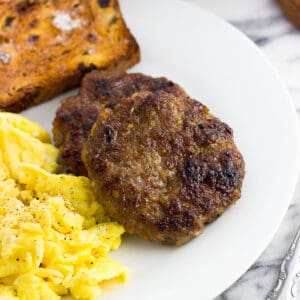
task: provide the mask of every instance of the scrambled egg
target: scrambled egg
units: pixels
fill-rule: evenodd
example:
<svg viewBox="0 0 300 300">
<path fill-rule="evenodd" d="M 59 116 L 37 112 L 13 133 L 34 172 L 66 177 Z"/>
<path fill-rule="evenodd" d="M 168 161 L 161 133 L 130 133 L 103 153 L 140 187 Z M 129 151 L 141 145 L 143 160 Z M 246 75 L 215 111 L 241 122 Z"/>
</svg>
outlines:
<svg viewBox="0 0 300 300">
<path fill-rule="evenodd" d="M 109 258 L 108 252 L 119 247 L 121 241 L 120 236 L 124 231 L 123 227 L 116 223 L 110 222 L 103 209 L 96 201 L 88 178 L 62 174 L 58 174 L 60 167 L 55 161 L 59 151 L 51 144 L 49 134 L 36 124 L 19 115 L 8 113 L 0 113 L 0 299 L 10 300 L 14 299 L 27 300 L 44 299 L 51 300 L 70 293 L 75 299 L 95 299 L 101 292 L 101 282 L 113 279 L 126 280 L 127 268 L 120 263 Z"/>
</svg>

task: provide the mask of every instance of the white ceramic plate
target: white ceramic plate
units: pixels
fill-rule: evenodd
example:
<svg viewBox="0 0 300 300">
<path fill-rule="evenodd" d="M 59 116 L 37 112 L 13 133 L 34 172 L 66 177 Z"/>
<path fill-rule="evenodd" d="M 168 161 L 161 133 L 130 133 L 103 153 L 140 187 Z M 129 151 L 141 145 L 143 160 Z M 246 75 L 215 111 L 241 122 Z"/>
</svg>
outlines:
<svg viewBox="0 0 300 300">
<path fill-rule="evenodd" d="M 142 63 L 133 69 L 157 76 L 165 76 L 181 84 L 192 96 L 206 104 L 212 112 L 234 128 L 236 142 L 244 155 L 247 171 L 242 193 L 242 198 L 219 219 L 208 227 L 203 234 L 181 248 L 177 248 L 155 245 L 134 237 L 125 238 L 121 248 L 113 255 L 132 269 L 129 283 L 106 290 L 101 299 L 135 300 L 196 299 L 206 300 L 215 297 L 242 275 L 258 257 L 270 241 L 285 213 L 293 193 L 296 181 L 298 165 L 298 139 L 296 117 L 288 93 L 273 69 L 258 49 L 243 35 L 225 22 L 193 5 L 175 0 L 122 0 L 121 5 L 127 21 L 142 48 Z M 23 113 L 51 131 L 51 123 L 58 103 L 57 99 Z"/>
</svg>

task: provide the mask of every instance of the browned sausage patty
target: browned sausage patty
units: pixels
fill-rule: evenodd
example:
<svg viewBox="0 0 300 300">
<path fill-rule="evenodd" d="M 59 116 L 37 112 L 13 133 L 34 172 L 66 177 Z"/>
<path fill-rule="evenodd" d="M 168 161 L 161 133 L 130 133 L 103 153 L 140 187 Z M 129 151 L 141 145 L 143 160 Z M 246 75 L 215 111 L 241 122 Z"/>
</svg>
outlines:
<svg viewBox="0 0 300 300">
<path fill-rule="evenodd" d="M 160 89 L 154 91 L 144 91 L 135 93 L 125 99 L 120 99 L 113 109 L 108 108 L 101 110 L 96 123 L 82 151 L 82 158 L 98 193 L 98 199 L 112 217 L 123 225 L 128 232 L 137 234 L 148 240 L 171 244 L 181 245 L 201 233 L 207 223 L 211 222 L 223 213 L 225 209 L 239 198 L 245 171 L 243 158 L 234 143 L 231 128 L 209 113 L 205 106 L 183 94 L 177 96 Z"/>
<path fill-rule="evenodd" d="M 154 78 L 141 74 L 108 74 L 104 72 L 94 71 L 85 76 L 80 90 L 77 96 L 71 97 L 63 101 L 60 107 L 57 111 L 53 124 L 54 143 L 59 148 L 62 160 L 69 168 L 74 173 L 78 175 L 87 175 L 87 171 L 81 159 L 81 153 L 82 147 L 88 136 L 92 127 L 95 122 L 100 111 L 106 107 L 113 108 L 118 101 L 140 91 L 164 91 L 172 94 L 176 96 L 187 95 L 179 86 L 164 78 Z"/>
</svg>

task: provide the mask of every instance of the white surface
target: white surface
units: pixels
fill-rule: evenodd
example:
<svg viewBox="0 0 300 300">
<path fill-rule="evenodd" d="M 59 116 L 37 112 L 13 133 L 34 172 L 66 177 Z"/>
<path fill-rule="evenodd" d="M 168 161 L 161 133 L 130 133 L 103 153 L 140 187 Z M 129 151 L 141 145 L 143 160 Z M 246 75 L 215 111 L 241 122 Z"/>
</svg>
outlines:
<svg viewBox="0 0 300 300">
<path fill-rule="evenodd" d="M 133 237 L 126 239 L 114 256 L 127 264 L 132 271 L 131 277 L 128 283 L 105 292 L 101 299 L 116 299 L 121 300 L 146 299 L 210 299 L 220 293 L 241 275 L 257 258 L 271 239 L 286 211 L 295 186 L 298 164 L 297 154 L 298 148 L 296 118 L 288 95 L 272 68 L 255 46 L 244 36 L 221 20 L 193 6 L 174 0 L 158 1 L 135 0 L 127 1 L 121 1 L 124 14 L 142 49 L 142 63 L 134 69 L 153 75 L 164 75 L 181 84 L 194 97 L 205 103 L 213 113 L 220 117 L 234 128 L 237 143 L 245 157 L 247 174 L 244 184 L 242 198 L 218 220 L 208 227 L 202 235 L 185 246 L 178 249 L 154 245 Z M 28 111 L 24 114 L 50 129 L 57 101 L 53 101 Z"/>
<path fill-rule="evenodd" d="M 283 14 L 277 0 L 221 0 L 184 0 L 187 2 L 191 2 L 216 14 L 227 19 L 231 23 L 251 38 L 258 45 L 271 61 L 278 70 L 282 79 L 283 79 L 293 97 L 296 106 L 300 111 L 300 86 L 299 82 L 300 74 L 300 31 L 294 27 Z"/>
</svg>

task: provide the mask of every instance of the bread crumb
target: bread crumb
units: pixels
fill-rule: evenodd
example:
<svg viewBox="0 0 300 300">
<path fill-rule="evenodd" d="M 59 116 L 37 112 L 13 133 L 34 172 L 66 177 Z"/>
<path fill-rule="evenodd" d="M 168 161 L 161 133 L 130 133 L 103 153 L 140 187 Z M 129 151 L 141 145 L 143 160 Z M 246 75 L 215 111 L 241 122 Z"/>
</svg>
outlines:
<svg viewBox="0 0 300 300">
<path fill-rule="evenodd" d="M 71 19 L 70 15 L 65 13 L 57 12 L 53 20 L 53 25 L 57 28 L 64 31 L 69 31 L 75 28 L 77 28 L 81 26 L 81 21 L 78 19 Z"/>
</svg>

